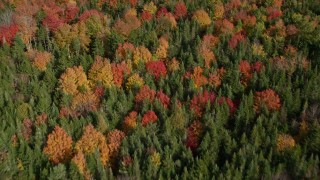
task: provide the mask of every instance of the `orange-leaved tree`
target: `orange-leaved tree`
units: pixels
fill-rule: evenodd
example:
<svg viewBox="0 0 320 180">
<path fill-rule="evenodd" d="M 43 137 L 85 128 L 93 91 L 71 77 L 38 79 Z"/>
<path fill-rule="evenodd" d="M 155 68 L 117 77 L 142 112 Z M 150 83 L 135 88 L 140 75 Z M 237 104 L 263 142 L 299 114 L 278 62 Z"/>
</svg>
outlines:
<svg viewBox="0 0 320 180">
<path fill-rule="evenodd" d="M 109 152 L 111 163 L 111 165 L 114 165 L 114 163 L 118 155 L 122 141 L 125 137 L 125 133 L 120 130 L 116 129 L 111 131 L 110 131 L 107 136 L 108 146 Z"/>
<path fill-rule="evenodd" d="M 46 70 L 46 67 L 49 62 L 50 62 L 53 57 L 54 56 L 50 53 L 46 51 L 43 51 L 43 52 L 32 49 L 30 49 L 27 53 L 33 65 L 39 69 L 39 70 L 44 71 Z"/>
<path fill-rule="evenodd" d="M 55 164 L 68 162 L 72 157 L 73 151 L 72 143 L 73 143 L 71 136 L 68 135 L 65 131 L 65 130 L 58 126 L 55 126 L 54 130 L 50 135 L 49 133 L 45 148 L 43 150 L 44 153 L 49 156 L 49 160 Z"/>
<path fill-rule="evenodd" d="M 80 92 L 80 91 L 84 91 L 89 90 L 89 82 L 85 73 L 82 66 L 73 66 L 75 67 L 67 68 L 66 70 L 61 76 L 59 80 L 60 84 L 60 88 L 63 92 L 67 94 L 74 95 Z"/>
<path fill-rule="evenodd" d="M 129 113 L 130 114 L 126 116 L 122 125 L 122 128 L 126 134 L 130 133 L 137 125 L 137 117 L 138 113 L 135 111 L 133 111 Z"/>
<path fill-rule="evenodd" d="M 269 111 L 273 111 L 280 110 L 281 106 L 281 104 L 279 96 L 275 91 L 271 89 L 268 89 L 260 92 L 256 92 L 254 96 L 254 107 L 257 112 L 258 112 L 262 109 L 261 108 L 265 106 Z"/>
<path fill-rule="evenodd" d="M 72 162 L 76 165 L 81 175 L 82 174 L 85 178 L 86 180 L 91 179 L 91 175 L 89 169 L 87 168 L 85 156 L 82 152 L 77 152 L 75 156 L 72 158 Z"/>
<path fill-rule="evenodd" d="M 76 152 L 82 152 L 86 155 L 91 154 L 96 150 L 99 150 L 101 163 L 105 166 L 109 164 L 110 162 L 110 151 L 108 146 L 106 137 L 100 132 L 96 130 L 93 126 L 94 125 L 89 124 L 84 128 L 84 132 L 82 136 L 77 142 L 75 148 Z"/>
</svg>

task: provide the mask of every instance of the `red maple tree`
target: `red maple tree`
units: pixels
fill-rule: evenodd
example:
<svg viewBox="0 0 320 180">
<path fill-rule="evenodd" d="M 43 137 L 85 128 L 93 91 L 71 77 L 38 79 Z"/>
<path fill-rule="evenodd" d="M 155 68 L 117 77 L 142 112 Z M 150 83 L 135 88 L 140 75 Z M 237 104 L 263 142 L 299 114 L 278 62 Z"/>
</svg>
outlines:
<svg viewBox="0 0 320 180">
<path fill-rule="evenodd" d="M 159 92 L 157 92 L 156 98 L 161 102 L 163 106 L 167 109 L 170 103 L 170 99 L 169 96 L 168 96 L 164 93 L 163 93 L 161 89 Z"/>
<path fill-rule="evenodd" d="M 240 32 L 235 34 L 234 34 L 230 40 L 229 39 L 228 45 L 231 49 L 235 49 L 238 45 L 239 43 L 245 40 L 245 36 Z"/>
<path fill-rule="evenodd" d="M 164 62 L 162 61 L 150 61 L 146 63 L 146 67 L 147 71 L 157 79 L 159 79 L 162 75 L 162 77 L 166 76 L 167 72 L 167 70 Z"/>
<path fill-rule="evenodd" d="M 168 13 L 168 11 L 166 7 L 161 7 L 157 12 L 157 18 L 161 18 L 159 17 L 164 16 Z"/>
<path fill-rule="evenodd" d="M 153 17 L 151 13 L 148 11 L 143 11 L 141 14 L 141 19 L 143 22 L 146 21 L 151 21 Z"/>
<path fill-rule="evenodd" d="M 149 123 L 155 123 L 158 119 L 158 118 L 154 111 L 150 110 L 144 114 L 141 122 L 142 126 L 146 127 Z"/>
<path fill-rule="evenodd" d="M 187 8 L 185 4 L 183 3 L 185 2 L 178 2 L 175 6 L 174 11 L 174 15 L 176 19 L 178 19 L 186 16 L 187 14 Z"/>
<path fill-rule="evenodd" d="M 201 122 L 199 121 L 195 121 L 188 127 L 187 134 L 186 146 L 192 150 L 193 151 L 198 147 L 200 143 L 200 139 L 202 135 L 203 131 L 203 126 Z"/>
<path fill-rule="evenodd" d="M 213 104 L 216 98 L 216 96 L 214 92 L 210 92 L 206 90 L 204 92 L 200 93 L 192 98 L 191 102 L 190 103 L 190 109 L 194 111 L 196 116 L 201 117 L 202 113 L 202 112 L 206 106 L 209 101 L 212 105 Z"/>
<path fill-rule="evenodd" d="M 144 86 L 140 88 L 139 92 L 136 94 L 135 98 L 135 102 L 137 103 L 141 103 L 145 100 L 149 100 L 152 103 L 154 101 L 156 93 L 156 91 L 151 89 L 150 88 L 148 85 L 144 85 Z"/>
<path fill-rule="evenodd" d="M 7 44 L 11 45 L 13 40 L 16 35 L 16 34 L 18 31 L 18 26 L 14 24 L 10 24 L 12 25 L 4 26 L 0 26 L 0 41 L 2 45 L 6 43 L 9 43 Z"/>
</svg>

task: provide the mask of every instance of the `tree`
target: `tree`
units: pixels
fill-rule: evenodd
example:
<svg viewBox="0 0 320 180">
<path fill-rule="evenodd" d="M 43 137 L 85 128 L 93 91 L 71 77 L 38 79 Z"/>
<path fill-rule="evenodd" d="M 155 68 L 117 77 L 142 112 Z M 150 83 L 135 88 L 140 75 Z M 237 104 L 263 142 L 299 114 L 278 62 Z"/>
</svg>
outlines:
<svg viewBox="0 0 320 180">
<path fill-rule="evenodd" d="M 208 92 L 206 89 L 203 93 L 199 93 L 199 94 L 193 97 L 190 103 L 190 109 L 193 110 L 196 116 L 201 117 L 202 113 L 202 112 L 205 108 L 208 102 L 212 104 L 215 102 L 216 96 L 214 92 Z"/>
<path fill-rule="evenodd" d="M 142 86 L 143 86 L 144 82 L 143 78 L 138 75 L 140 74 L 135 73 L 134 74 L 130 76 L 127 80 L 127 81 L 126 85 L 127 89 L 138 88 Z"/>
<path fill-rule="evenodd" d="M 44 71 L 47 69 L 46 67 L 48 63 L 52 60 L 53 56 L 52 54 L 46 51 L 41 52 L 36 50 L 31 49 L 31 50 L 27 51 L 29 52 L 27 53 L 32 62 L 33 65 L 39 69 L 39 70 Z"/>
<path fill-rule="evenodd" d="M 254 100 L 254 109 L 258 112 L 260 111 L 263 106 L 267 106 L 266 107 L 269 111 L 273 111 L 280 110 L 281 106 L 281 104 L 279 96 L 271 89 L 268 89 L 263 91 L 257 92 L 255 93 Z"/>
<path fill-rule="evenodd" d="M 181 1 L 179 2 L 175 5 L 174 12 L 175 18 L 178 19 L 185 17 L 187 14 L 187 8 L 185 4 L 183 4 L 185 3 Z"/>
<path fill-rule="evenodd" d="M 141 25 L 141 21 L 137 18 L 136 13 L 132 13 L 132 11 L 128 10 L 124 15 L 123 19 L 118 19 L 114 25 L 113 27 L 117 33 L 119 33 L 126 37 L 128 37 L 132 31 L 138 29 Z"/>
<path fill-rule="evenodd" d="M 200 142 L 200 138 L 202 135 L 204 127 L 200 121 L 195 121 L 188 127 L 187 134 L 186 146 L 192 150 L 193 152 L 199 146 Z"/>
<path fill-rule="evenodd" d="M 157 58 L 161 59 L 165 59 L 167 58 L 167 54 L 169 53 L 167 53 L 169 46 L 169 44 L 166 38 L 165 37 L 161 37 L 159 40 L 159 46 L 156 51 L 156 54 Z"/>
<path fill-rule="evenodd" d="M 277 139 L 277 151 L 280 152 L 281 152 L 287 149 L 293 149 L 291 148 L 295 147 L 295 141 L 291 135 L 285 134 L 280 134 Z"/>
<path fill-rule="evenodd" d="M 154 76 L 157 80 L 161 77 L 165 77 L 167 73 L 167 70 L 164 62 L 162 61 L 151 61 L 146 63 L 146 68 L 149 73 Z"/>
<path fill-rule="evenodd" d="M 1 43 L 3 46 L 6 42 L 7 43 L 10 45 L 12 44 L 12 42 L 18 31 L 18 26 L 14 24 L 12 24 L 8 26 L 0 26 L 0 37 Z"/>
<path fill-rule="evenodd" d="M 211 24 L 211 20 L 207 12 L 201 9 L 199 10 L 198 10 L 194 12 L 192 17 L 194 21 L 195 20 L 200 26 L 200 27 L 204 28 L 210 25 Z"/>
<path fill-rule="evenodd" d="M 144 127 L 148 125 L 150 123 L 155 123 L 158 119 L 158 118 L 154 111 L 150 110 L 144 114 L 142 119 L 141 122 L 142 126 L 144 126 Z"/>
<path fill-rule="evenodd" d="M 141 62 L 144 63 L 148 62 L 152 60 L 152 55 L 148 49 L 143 46 L 140 46 L 136 48 L 135 49 L 133 53 L 133 62 L 136 66 L 137 65 Z"/>
<path fill-rule="evenodd" d="M 122 128 L 125 133 L 128 134 L 133 130 L 136 128 L 137 124 L 137 117 L 138 113 L 135 111 L 133 111 L 129 113 L 128 116 L 126 116 L 122 125 Z"/>
<path fill-rule="evenodd" d="M 104 86 L 106 88 L 110 88 L 114 85 L 113 78 L 112 67 L 109 60 L 107 59 L 103 59 L 102 57 L 98 56 L 97 56 L 90 70 L 89 71 L 89 76 L 88 74 L 89 79 L 95 82 L 101 82 Z"/>
<path fill-rule="evenodd" d="M 79 153 L 83 153 L 87 155 L 94 153 L 95 150 L 99 150 L 100 154 L 100 159 L 103 165 L 105 166 L 110 163 L 110 158 L 111 150 L 108 145 L 106 137 L 100 132 L 96 130 L 93 126 L 94 125 L 89 124 L 84 128 L 84 132 L 82 136 L 77 142 L 75 146 L 75 150 Z"/>
<path fill-rule="evenodd" d="M 55 126 L 54 131 L 50 134 L 48 136 L 46 145 L 44 149 L 43 150 L 44 153 L 49 156 L 49 160 L 55 164 L 68 162 L 72 157 L 73 150 L 72 143 L 72 139 L 61 127 L 57 126 Z"/>
<path fill-rule="evenodd" d="M 66 94 L 74 95 L 79 93 L 79 92 L 85 90 L 83 91 L 89 90 L 89 82 L 85 73 L 83 70 L 82 66 L 75 66 L 71 68 L 67 68 L 66 70 L 61 76 L 59 80 L 60 84 L 60 89 Z"/>
</svg>

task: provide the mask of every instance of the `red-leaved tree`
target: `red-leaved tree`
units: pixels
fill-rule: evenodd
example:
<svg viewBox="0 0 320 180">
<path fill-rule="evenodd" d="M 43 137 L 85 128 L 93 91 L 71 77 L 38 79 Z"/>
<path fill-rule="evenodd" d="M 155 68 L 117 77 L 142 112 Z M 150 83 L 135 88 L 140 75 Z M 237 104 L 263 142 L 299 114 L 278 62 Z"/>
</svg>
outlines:
<svg viewBox="0 0 320 180">
<path fill-rule="evenodd" d="M 167 70 L 164 62 L 162 61 L 150 61 L 146 63 L 146 67 L 147 71 L 157 79 L 160 79 L 158 78 L 162 77 L 166 76 L 167 72 Z"/>
<path fill-rule="evenodd" d="M 209 103 L 213 104 L 216 98 L 216 96 L 214 92 L 210 92 L 206 90 L 204 92 L 200 93 L 192 98 L 192 99 L 190 103 L 190 109 L 193 110 L 196 116 L 201 117 L 202 113 L 202 112 L 205 108 L 208 102 L 211 102 Z"/>
<path fill-rule="evenodd" d="M 220 99 L 219 97 L 218 104 L 221 105 L 224 103 L 226 103 L 229 109 L 230 114 L 236 113 L 235 112 L 237 108 L 233 101 L 229 98 L 223 97 L 221 97 Z"/>
<path fill-rule="evenodd" d="M 257 112 L 258 112 L 262 109 L 261 108 L 265 106 L 269 111 L 273 111 L 280 110 L 281 106 L 280 98 L 278 94 L 273 90 L 272 89 L 268 89 L 263 91 L 257 92 L 255 93 L 254 98 L 254 107 Z"/>
<path fill-rule="evenodd" d="M 137 103 L 141 103 L 145 100 L 149 100 L 152 103 L 154 101 L 156 93 L 156 91 L 151 89 L 150 88 L 148 85 L 144 85 L 144 86 L 140 88 L 139 92 L 136 94 L 135 98 L 135 102 Z"/>
<path fill-rule="evenodd" d="M 168 96 L 164 93 L 163 93 L 161 89 L 159 92 L 158 90 L 156 97 L 166 109 L 167 109 L 170 103 L 170 99 L 169 96 Z"/>
<path fill-rule="evenodd" d="M 175 6 L 174 11 L 174 15 L 176 19 L 182 18 L 186 16 L 187 14 L 187 8 L 185 4 L 183 3 L 185 2 L 178 2 Z"/>
<path fill-rule="evenodd" d="M 141 122 L 142 126 L 146 127 L 149 123 L 155 123 L 158 119 L 158 118 L 154 111 L 150 110 L 144 114 Z"/>
<path fill-rule="evenodd" d="M 198 147 L 200 143 L 200 139 L 202 135 L 203 131 L 203 126 L 201 122 L 199 121 L 195 121 L 188 127 L 187 134 L 186 146 L 192 150 L 193 151 Z"/>
<path fill-rule="evenodd" d="M 0 41 L 2 45 L 6 43 L 9 43 L 7 44 L 11 45 L 13 40 L 16 35 L 16 34 L 18 31 L 18 26 L 14 24 L 10 24 L 12 25 L 4 26 L 0 26 Z"/>
</svg>

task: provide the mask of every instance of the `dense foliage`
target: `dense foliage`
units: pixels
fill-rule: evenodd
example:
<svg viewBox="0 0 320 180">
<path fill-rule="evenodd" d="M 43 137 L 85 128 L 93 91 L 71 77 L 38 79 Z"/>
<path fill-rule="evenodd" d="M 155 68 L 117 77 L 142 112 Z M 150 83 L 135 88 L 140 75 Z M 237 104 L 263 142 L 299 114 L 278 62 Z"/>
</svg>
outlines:
<svg viewBox="0 0 320 180">
<path fill-rule="evenodd" d="M 316 0 L 168 0 L 14 0 L 1 0 L 0 8 L 0 179 L 208 179 L 320 179 L 320 52 L 320 2 Z"/>
</svg>

